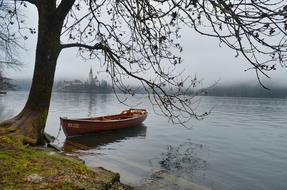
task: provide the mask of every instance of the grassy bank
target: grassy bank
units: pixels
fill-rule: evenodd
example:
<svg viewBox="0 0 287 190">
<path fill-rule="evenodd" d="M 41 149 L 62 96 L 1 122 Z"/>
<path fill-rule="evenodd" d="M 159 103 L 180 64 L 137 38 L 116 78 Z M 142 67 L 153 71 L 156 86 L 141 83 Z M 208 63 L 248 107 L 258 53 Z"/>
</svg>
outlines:
<svg viewBox="0 0 287 190">
<path fill-rule="evenodd" d="M 108 189 L 119 190 L 126 190 L 131 188 L 124 185 L 119 182 L 119 174 L 111 172 L 102 168 L 96 168 L 92 170 L 88 169 L 82 161 L 66 157 L 53 152 L 33 147 L 23 145 L 14 138 L 4 136 L 0 137 L 0 189 L 10 190 L 19 189 L 61 189 L 65 190 L 72 189 L 91 189 L 104 190 Z"/>
</svg>

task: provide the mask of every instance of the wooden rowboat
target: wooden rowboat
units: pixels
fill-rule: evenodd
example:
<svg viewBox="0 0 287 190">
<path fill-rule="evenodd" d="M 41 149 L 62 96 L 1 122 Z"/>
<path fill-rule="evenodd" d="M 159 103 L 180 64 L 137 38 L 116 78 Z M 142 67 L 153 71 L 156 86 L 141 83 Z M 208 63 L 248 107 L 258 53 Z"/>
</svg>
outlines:
<svg viewBox="0 0 287 190">
<path fill-rule="evenodd" d="M 80 135 L 89 134 L 118 129 L 131 127 L 140 125 L 146 118 L 148 113 L 145 109 L 128 109 L 130 110 L 125 110 L 120 113 L 121 114 L 103 116 L 91 118 L 86 118 L 72 119 L 64 118 L 60 117 L 61 126 L 62 126 L 64 132 L 67 137 L 72 136 Z"/>
</svg>

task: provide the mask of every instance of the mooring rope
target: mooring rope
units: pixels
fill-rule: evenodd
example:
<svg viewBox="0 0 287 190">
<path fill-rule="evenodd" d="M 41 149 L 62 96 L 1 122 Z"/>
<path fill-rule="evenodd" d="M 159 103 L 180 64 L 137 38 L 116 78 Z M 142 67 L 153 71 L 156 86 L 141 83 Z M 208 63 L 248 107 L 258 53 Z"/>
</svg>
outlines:
<svg viewBox="0 0 287 190">
<path fill-rule="evenodd" d="M 54 140 L 55 142 L 56 140 L 59 145 L 60 143 L 59 138 L 62 128 L 61 121 L 60 124 L 58 132 Z"/>
</svg>

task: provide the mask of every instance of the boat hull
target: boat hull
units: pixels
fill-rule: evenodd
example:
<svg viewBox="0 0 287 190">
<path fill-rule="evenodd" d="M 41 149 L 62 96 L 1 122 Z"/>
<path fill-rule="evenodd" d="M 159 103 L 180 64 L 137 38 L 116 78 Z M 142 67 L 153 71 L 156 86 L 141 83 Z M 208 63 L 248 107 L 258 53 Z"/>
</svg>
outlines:
<svg viewBox="0 0 287 190">
<path fill-rule="evenodd" d="M 136 113 L 141 113 L 136 115 L 135 117 L 129 115 L 129 119 L 124 117 L 131 113 L 126 112 L 129 110 L 125 111 L 124 111 L 120 114 L 116 115 L 105 116 L 93 118 L 74 119 L 60 118 L 61 124 L 62 127 L 64 132 L 67 137 L 79 135 L 91 134 L 106 131 L 118 129 L 127 128 L 140 125 L 146 118 L 147 117 L 147 113 L 144 109 L 139 112 L 133 112 Z M 107 118 L 108 119 L 103 119 L 103 118 Z M 121 118 L 125 118 L 126 119 L 121 119 Z"/>
</svg>

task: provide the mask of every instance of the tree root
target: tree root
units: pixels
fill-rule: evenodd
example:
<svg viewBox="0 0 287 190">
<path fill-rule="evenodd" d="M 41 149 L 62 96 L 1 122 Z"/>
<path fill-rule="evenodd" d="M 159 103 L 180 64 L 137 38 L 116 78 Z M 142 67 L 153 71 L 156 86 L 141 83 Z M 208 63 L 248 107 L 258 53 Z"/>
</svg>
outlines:
<svg viewBox="0 0 287 190">
<path fill-rule="evenodd" d="M 34 145 L 44 144 L 46 140 L 43 133 L 45 121 L 44 123 L 41 116 L 41 113 L 40 113 L 28 111 L 25 112 L 23 111 L 15 117 L 13 118 L 0 123 L 0 135 L 15 136 L 21 140 L 23 144 L 27 144 Z"/>
<path fill-rule="evenodd" d="M 4 128 L 8 128 L 17 120 L 15 118 L 11 118 L 11 119 L 4 121 L 0 123 L 0 130 Z"/>
<path fill-rule="evenodd" d="M 12 136 L 16 137 L 24 144 L 28 144 L 34 146 L 39 144 L 37 139 L 27 136 L 21 134 L 18 129 L 13 128 L 13 130 L 9 128 L 7 128 L 4 132 L 1 128 L 0 132 L 0 136 Z"/>
<path fill-rule="evenodd" d="M 19 114 L 12 118 L 1 122 L 0 125 L 0 130 L 3 128 L 8 128 L 12 125 L 18 120 L 23 117 L 24 113 L 28 113 L 31 111 L 24 111 L 24 108 Z"/>
<path fill-rule="evenodd" d="M 17 129 L 18 128 L 9 127 L 5 127 L 7 128 L 0 128 L 0 135 L 4 135 L 15 132 Z"/>
</svg>

